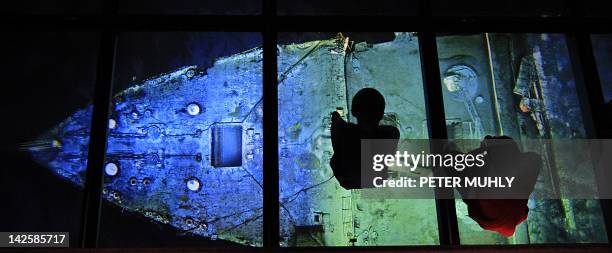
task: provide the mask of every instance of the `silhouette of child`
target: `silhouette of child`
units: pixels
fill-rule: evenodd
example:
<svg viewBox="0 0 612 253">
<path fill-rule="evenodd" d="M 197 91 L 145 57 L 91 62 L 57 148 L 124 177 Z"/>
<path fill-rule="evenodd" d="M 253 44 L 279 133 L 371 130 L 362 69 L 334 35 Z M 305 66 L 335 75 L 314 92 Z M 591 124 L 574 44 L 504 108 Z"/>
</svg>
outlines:
<svg viewBox="0 0 612 253">
<path fill-rule="evenodd" d="M 538 154 L 531 152 L 521 152 L 517 143 L 508 136 L 486 136 L 481 143 L 481 147 L 470 152 L 474 155 L 481 154 L 486 150 L 485 166 L 481 168 L 468 168 L 462 172 L 458 172 L 451 168 L 446 169 L 450 175 L 458 177 L 511 177 L 515 178 L 512 188 L 457 188 L 464 202 L 468 208 L 468 215 L 484 229 L 497 232 L 505 236 L 512 236 L 517 226 L 527 219 L 529 210 L 527 206 L 528 199 L 534 188 L 542 166 L 542 160 Z M 454 150 L 455 154 L 460 153 Z"/>
<path fill-rule="evenodd" d="M 370 169 L 364 170 L 362 175 L 361 164 L 361 139 L 391 139 L 394 145 L 385 145 L 384 150 L 376 150 L 381 154 L 395 154 L 397 147 L 397 141 L 400 135 L 399 131 L 396 127 L 378 124 L 383 118 L 385 107 L 385 101 L 383 95 L 375 89 L 371 88 L 365 88 L 357 92 L 353 99 L 351 109 L 351 113 L 357 120 L 357 124 L 350 123 L 345 121 L 337 111 L 332 112 L 332 116 L 331 136 L 334 153 L 331 159 L 330 164 L 335 176 L 343 188 L 348 189 L 370 188 L 373 187 L 372 180 L 375 177 L 387 178 L 387 168 L 377 172 Z"/>
</svg>

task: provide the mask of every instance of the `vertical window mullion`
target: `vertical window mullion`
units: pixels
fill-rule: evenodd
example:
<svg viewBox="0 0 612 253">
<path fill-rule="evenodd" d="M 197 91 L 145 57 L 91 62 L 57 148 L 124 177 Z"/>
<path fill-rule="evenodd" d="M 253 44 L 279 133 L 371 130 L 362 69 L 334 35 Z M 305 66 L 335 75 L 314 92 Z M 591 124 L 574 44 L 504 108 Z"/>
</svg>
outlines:
<svg viewBox="0 0 612 253">
<path fill-rule="evenodd" d="M 277 60 L 277 35 L 275 30 L 276 6 L 276 0 L 264 0 L 264 7 L 263 12 L 265 19 L 263 37 L 263 126 L 263 144 L 264 148 L 263 165 L 264 186 L 263 193 L 263 213 L 264 235 L 263 242 L 265 248 L 278 248 L 280 232 L 279 225 L 279 174 L 278 151 L 278 93 Z"/>
<path fill-rule="evenodd" d="M 435 141 L 431 147 L 433 152 L 438 152 L 442 149 L 437 145 L 438 140 L 442 140 L 447 139 L 447 135 L 442 90 L 442 85 L 440 79 L 440 74 L 437 50 L 436 38 L 434 32 L 419 32 L 418 38 L 425 95 L 425 99 L 429 138 Z M 460 245 L 459 239 L 458 228 L 454 199 L 448 199 L 453 196 L 453 190 L 437 188 L 435 190 L 439 240 L 441 245 Z"/>
<path fill-rule="evenodd" d="M 114 69 L 114 63 L 116 48 L 116 31 L 104 30 L 101 35 L 95 86 L 94 93 L 93 108 L 87 161 L 86 178 L 84 186 L 84 202 L 81 229 L 81 247 L 90 248 L 97 247 L 101 210 L 101 194 L 103 183 L 103 169 L 105 160 L 108 126 L 112 89 L 112 81 Z"/>
<path fill-rule="evenodd" d="M 429 138 L 435 140 L 443 140 L 448 138 L 447 134 L 441 81 L 435 33 L 430 31 L 423 31 L 418 33 L 418 39 L 424 89 L 427 120 L 427 124 L 429 133 Z M 442 197 L 454 196 L 452 190 L 436 188 L 434 192 L 436 199 L 436 207 L 439 239 L 440 245 L 460 245 L 457 219 L 454 199 L 446 199 Z M 427 0 L 419 0 L 419 16 L 425 22 L 432 17 L 433 13 L 431 1 Z M 437 152 L 439 148 L 432 145 L 432 152 Z"/>
</svg>

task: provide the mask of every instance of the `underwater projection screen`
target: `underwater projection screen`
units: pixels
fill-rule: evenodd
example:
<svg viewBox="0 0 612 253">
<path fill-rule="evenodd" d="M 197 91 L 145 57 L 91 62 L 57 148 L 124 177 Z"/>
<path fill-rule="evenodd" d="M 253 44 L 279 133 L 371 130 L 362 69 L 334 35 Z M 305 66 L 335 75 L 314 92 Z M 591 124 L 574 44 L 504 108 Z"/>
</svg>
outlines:
<svg viewBox="0 0 612 253">
<path fill-rule="evenodd" d="M 596 184 L 592 167 L 576 162 L 590 160 L 586 151 L 567 150 L 555 145 L 555 140 L 584 139 L 586 135 L 565 38 L 563 34 L 479 34 L 441 36 L 437 39 L 447 130 L 450 139 L 481 139 L 488 135 L 507 135 L 520 143 L 536 140 L 549 141 L 550 145 L 539 145 L 544 150 L 530 150 L 544 155 L 544 167 L 535 186 L 535 192 L 557 189 L 565 182 L 587 186 Z M 461 244 L 518 244 L 541 243 L 606 243 L 607 239 L 602 212 L 597 199 L 579 199 L 563 198 L 562 194 L 560 199 L 542 199 L 530 198 L 527 203 L 529 214 L 526 221 L 517 226 L 513 236 L 507 237 L 495 232 L 483 230 L 478 223 L 469 217 L 466 204 L 460 200 L 455 201 Z"/>
<path fill-rule="evenodd" d="M 262 153 L 262 57 L 261 40 L 259 33 L 122 33 L 119 39 L 116 84 L 108 126 L 108 139 L 104 172 L 103 199 L 121 209 L 174 229 L 176 234 L 191 234 L 210 241 L 221 240 L 252 246 L 262 246 Z M 49 132 L 57 144 L 53 149 L 42 152 L 32 151 L 32 155 L 61 177 L 76 185 L 83 186 L 87 157 L 87 148 L 92 105 L 77 111 Z M 113 241 L 113 230 L 130 229 L 105 218 L 106 208 L 102 214 L 102 237 Z M 146 70 L 155 74 L 140 80 L 127 70 L 146 74 Z M 163 68 L 170 69 L 167 73 L 154 73 Z M 150 231 L 134 231 L 145 234 Z M 167 62 L 161 61 L 168 56 Z"/>
<path fill-rule="evenodd" d="M 295 43 L 279 46 L 278 67 L 279 79 L 279 145 L 281 241 L 281 246 L 365 246 L 388 245 L 423 245 L 439 244 L 435 203 L 433 199 L 390 199 L 386 200 L 366 199 L 361 197 L 361 190 L 346 190 L 340 186 L 329 165 L 333 151 L 330 138 L 331 112 L 338 111 L 348 121 L 355 122 L 350 113 L 351 101 L 356 92 L 365 87 L 377 88 L 386 98 L 387 108 L 382 123 L 398 127 L 402 139 L 427 139 L 427 134 L 424 98 L 417 38 L 410 33 L 394 33 L 387 42 L 369 43 L 367 39 L 378 34 L 363 35 L 363 41 L 353 41 L 351 37 L 342 35 L 314 41 L 304 41 L 300 35 L 284 37 L 295 37 Z"/>
</svg>

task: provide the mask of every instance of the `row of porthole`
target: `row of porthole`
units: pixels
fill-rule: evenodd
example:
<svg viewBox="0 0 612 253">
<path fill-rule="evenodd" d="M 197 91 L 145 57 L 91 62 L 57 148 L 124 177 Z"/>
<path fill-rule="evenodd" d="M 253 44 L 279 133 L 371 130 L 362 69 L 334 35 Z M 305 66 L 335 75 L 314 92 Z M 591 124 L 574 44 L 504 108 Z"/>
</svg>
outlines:
<svg viewBox="0 0 612 253">
<path fill-rule="evenodd" d="M 133 186 L 134 186 L 138 183 L 138 179 L 134 177 L 133 177 L 129 179 L 129 184 Z M 149 178 L 145 178 L 143 179 L 142 180 L 142 184 L 145 186 L 149 185 L 151 181 Z"/>
<path fill-rule="evenodd" d="M 119 168 L 116 163 L 112 162 L 110 162 L 106 164 L 104 169 L 107 176 L 115 176 L 119 173 Z M 201 184 L 199 179 L 192 177 L 187 180 L 186 183 L 187 188 L 192 191 L 199 191 L 201 187 Z M 136 185 L 139 181 L 134 177 L 133 177 L 129 179 L 129 184 L 132 185 Z M 147 186 L 146 185 L 150 184 L 151 180 L 148 178 L 144 178 L 142 181 L 143 185 Z"/>
<path fill-rule="evenodd" d="M 188 104 L 186 109 L 188 114 L 192 116 L 195 116 L 201 113 L 201 110 L 200 105 L 194 102 Z M 117 121 L 115 119 L 111 118 L 110 118 L 108 122 L 108 128 L 112 130 L 112 129 L 116 129 L 117 125 Z M 137 117 L 137 112 L 133 112 L 132 114 L 136 119 Z"/>
</svg>

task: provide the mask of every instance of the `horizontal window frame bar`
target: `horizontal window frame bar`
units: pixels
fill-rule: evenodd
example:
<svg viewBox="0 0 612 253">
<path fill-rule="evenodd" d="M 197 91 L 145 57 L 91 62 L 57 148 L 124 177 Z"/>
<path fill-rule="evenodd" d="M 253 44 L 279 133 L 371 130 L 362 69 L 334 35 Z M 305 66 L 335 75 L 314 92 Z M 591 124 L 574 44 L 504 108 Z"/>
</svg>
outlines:
<svg viewBox="0 0 612 253">
<path fill-rule="evenodd" d="M 535 32 L 558 33 L 576 32 L 597 33 L 612 33 L 612 26 L 606 25 L 612 22 L 612 18 L 531 17 L 427 17 L 379 16 L 364 18 L 364 16 L 279 16 L 267 17 L 259 15 L 247 16 L 155 15 L 9 15 L 0 16 L 0 23 L 3 29 L 13 30 L 30 29 L 42 30 L 55 29 L 88 30 L 95 29 L 114 29 L 118 31 L 140 31 L 189 30 L 198 31 L 202 30 L 219 31 L 254 31 L 261 32 L 269 23 L 274 23 L 275 31 L 280 32 L 311 31 L 363 30 L 392 31 L 434 31 L 439 33 L 452 32 L 502 32 L 525 33 Z"/>
</svg>

